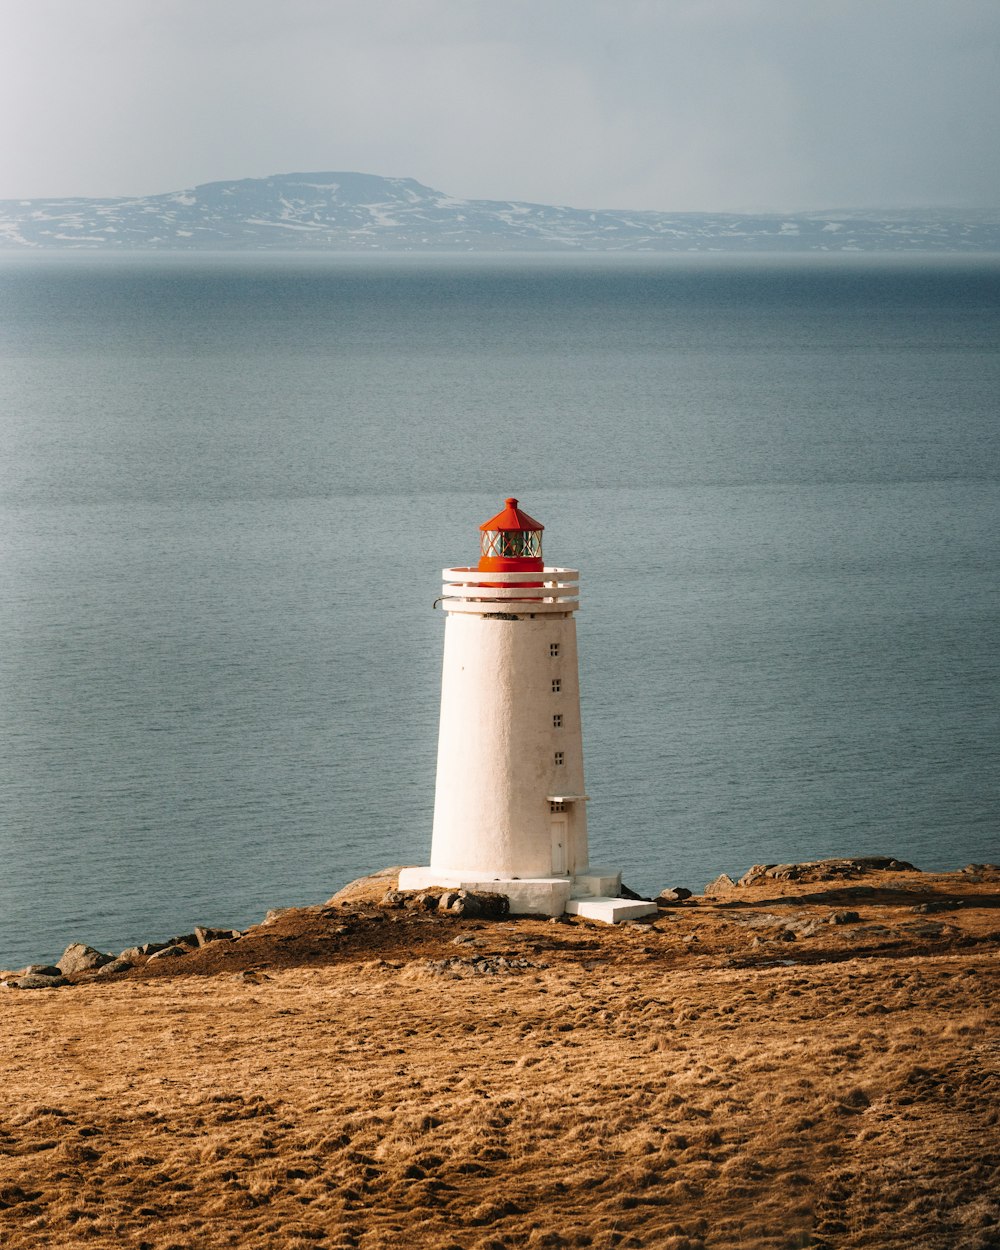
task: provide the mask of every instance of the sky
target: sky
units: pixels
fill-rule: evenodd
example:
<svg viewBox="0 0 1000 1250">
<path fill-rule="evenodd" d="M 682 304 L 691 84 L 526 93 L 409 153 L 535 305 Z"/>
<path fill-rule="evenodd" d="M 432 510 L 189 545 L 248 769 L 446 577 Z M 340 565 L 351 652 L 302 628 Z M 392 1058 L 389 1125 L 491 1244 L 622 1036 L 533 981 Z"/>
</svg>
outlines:
<svg viewBox="0 0 1000 1250">
<path fill-rule="evenodd" d="M 457 197 L 523 200 L 579 207 L 738 212 L 918 206 L 993 207 L 1000 205 L 1000 0 L 0 0 L 0 198 L 145 195 L 190 188 L 200 183 L 288 172 L 351 170 L 414 179 Z"/>
</svg>

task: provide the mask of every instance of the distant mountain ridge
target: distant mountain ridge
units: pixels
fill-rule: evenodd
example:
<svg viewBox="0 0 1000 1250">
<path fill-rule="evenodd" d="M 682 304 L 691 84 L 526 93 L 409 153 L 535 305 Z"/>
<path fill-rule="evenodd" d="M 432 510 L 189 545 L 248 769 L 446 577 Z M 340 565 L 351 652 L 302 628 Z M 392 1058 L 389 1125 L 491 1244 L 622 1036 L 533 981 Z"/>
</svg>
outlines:
<svg viewBox="0 0 1000 1250">
<path fill-rule="evenodd" d="M 671 213 L 650 211 L 588 210 L 520 202 L 458 199 L 410 179 L 348 172 L 316 172 L 203 184 L 190 190 L 145 197 L 0 200 L 0 249 L 179 250 L 273 250 L 451 252 L 503 251 L 636 252 L 1000 252 L 1000 211 L 959 213 L 946 210 L 911 210 L 896 212 L 816 212 L 793 214 Z"/>
</svg>

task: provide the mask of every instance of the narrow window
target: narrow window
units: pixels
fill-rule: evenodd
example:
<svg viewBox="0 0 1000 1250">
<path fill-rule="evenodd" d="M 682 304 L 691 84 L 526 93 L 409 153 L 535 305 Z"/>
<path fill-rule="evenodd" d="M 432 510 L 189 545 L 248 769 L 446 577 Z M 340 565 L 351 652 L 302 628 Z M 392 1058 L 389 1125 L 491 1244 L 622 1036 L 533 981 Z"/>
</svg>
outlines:
<svg viewBox="0 0 1000 1250">
<path fill-rule="evenodd" d="M 550 657 L 558 657 L 560 653 L 560 643 L 550 643 Z"/>
<path fill-rule="evenodd" d="M 551 688 L 553 693 L 559 693 L 561 690 L 561 679 L 553 679 L 551 683 Z"/>
<path fill-rule="evenodd" d="M 552 719 L 553 727 L 558 729 L 562 727 L 563 723 L 563 718 L 562 714 L 554 714 Z"/>
<path fill-rule="evenodd" d="M 560 766 L 564 764 L 564 753 L 558 750 L 555 754 L 555 765 Z"/>
</svg>

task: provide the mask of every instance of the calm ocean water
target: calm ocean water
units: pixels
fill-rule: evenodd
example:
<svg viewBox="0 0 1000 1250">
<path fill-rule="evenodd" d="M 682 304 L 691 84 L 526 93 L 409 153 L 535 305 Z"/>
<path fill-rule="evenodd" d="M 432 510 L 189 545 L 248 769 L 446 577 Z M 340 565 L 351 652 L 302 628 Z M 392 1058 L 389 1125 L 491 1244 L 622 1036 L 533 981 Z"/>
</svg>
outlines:
<svg viewBox="0 0 1000 1250">
<path fill-rule="evenodd" d="M 442 617 L 432 609 L 443 565 L 475 559 L 478 525 L 512 492 L 546 525 L 546 559 L 582 569 L 584 598 L 579 620 L 592 852 L 640 889 L 704 882 L 755 862 L 889 851 L 932 870 L 998 857 L 1000 261 L 642 259 L 96 258 L 6 257 L 0 265 L 0 573 L 0 967 L 56 956 L 70 939 L 112 950 L 205 923 L 247 925 L 272 906 L 321 901 L 352 876 L 392 863 L 426 863 L 430 837 Z"/>
</svg>

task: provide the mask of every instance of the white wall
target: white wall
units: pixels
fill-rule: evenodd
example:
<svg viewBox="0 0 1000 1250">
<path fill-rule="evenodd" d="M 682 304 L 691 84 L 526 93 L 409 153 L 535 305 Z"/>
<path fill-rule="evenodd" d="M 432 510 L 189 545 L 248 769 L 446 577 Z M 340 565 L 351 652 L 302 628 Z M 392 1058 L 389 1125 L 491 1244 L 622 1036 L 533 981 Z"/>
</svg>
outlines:
<svg viewBox="0 0 1000 1250">
<path fill-rule="evenodd" d="M 552 871 L 550 794 L 585 794 L 575 618 L 551 609 L 530 619 L 528 603 L 499 602 L 478 604 L 481 613 L 496 611 L 518 614 L 519 620 L 499 620 L 467 609 L 447 612 L 437 773 L 431 868 L 468 872 L 484 877 L 548 877 Z M 588 864 L 585 802 L 567 803 L 568 831 L 567 872 Z M 552 717 L 561 712 L 563 727 L 554 729 Z M 551 692 L 554 678 L 562 680 L 560 693 Z M 562 751 L 565 763 L 556 765 L 555 752 Z M 559 644 L 560 655 L 550 656 L 552 643 Z"/>
</svg>

